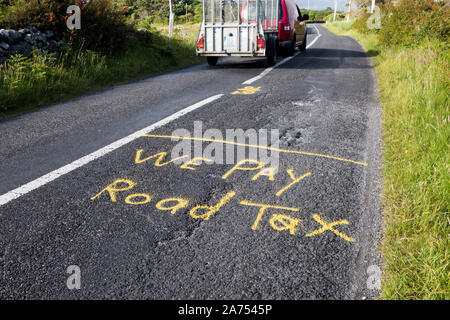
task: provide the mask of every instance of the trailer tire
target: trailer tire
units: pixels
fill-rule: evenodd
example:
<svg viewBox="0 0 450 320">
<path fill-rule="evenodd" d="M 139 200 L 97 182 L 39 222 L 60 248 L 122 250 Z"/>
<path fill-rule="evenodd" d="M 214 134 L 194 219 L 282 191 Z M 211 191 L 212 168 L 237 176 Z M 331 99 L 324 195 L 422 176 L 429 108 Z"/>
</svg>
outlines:
<svg viewBox="0 0 450 320">
<path fill-rule="evenodd" d="M 268 66 L 272 66 L 275 65 L 277 58 L 277 38 L 273 36 L 269 36 L 266 45 L 266 52 L 267 64 Z"/>
<path fill-rule="evenodd" d="M 304 52 L 305 50 L 306 52 L 307 38 L 307 33 L 305 33 L 305 35 L 303 43 L 298 47 L 300 51 Z"/>
<path fill-rule="evenodd" d="M 216 66 L 218 59 L 218 57 L 209 56 L 208 55 L 207 60 L 208 65 L 212 66 Z"/>
</svg>

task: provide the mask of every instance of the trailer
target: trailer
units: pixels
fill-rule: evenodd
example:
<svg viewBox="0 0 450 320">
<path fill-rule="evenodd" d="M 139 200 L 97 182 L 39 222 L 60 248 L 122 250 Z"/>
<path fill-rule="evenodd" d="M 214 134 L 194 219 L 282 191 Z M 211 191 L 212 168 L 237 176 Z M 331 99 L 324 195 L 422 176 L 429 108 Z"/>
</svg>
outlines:
<svg viewBox="0 0 450 320">
<path fill-rule="evenodd" d="M 226 56 L 255 57 L 266 57 L 269 65 L 275 64 L 277 53 L 277 41 L 280 0 L 203 0 L 203 17 L 197 42 L 196 53 L 199 56 L 206 56 L 207 60 L 210 65 L 216 65 L 218 58 Z"/>
</svg>

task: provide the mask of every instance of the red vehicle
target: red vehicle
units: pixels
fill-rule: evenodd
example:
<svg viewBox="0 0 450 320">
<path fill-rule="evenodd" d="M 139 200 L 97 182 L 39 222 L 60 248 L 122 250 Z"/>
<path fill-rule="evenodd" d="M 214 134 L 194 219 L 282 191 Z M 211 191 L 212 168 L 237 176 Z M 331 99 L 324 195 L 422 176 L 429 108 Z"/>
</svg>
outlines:
<svg viewBox="0 0 450 320">
<path fill-rule="evenodd" d="M 277 55 L 293 55 L 296 47 L 303 51 L 306 49 L 306 22 L 309 18 L 307 14 L 303 15 L 294 0 L 203 0 L 203 20 L 197 44 L 197 55 L 206 55 L 209 65 L 216 65 L 219 56 L 265 56 L 269 65 L 274 65 Z"/>
<path fill-rule="evenodd" d="M 279 52 L 283 55 L 293 55 L 294 53 L 295 47 L 297 47 L 302 51 L 306 51 L 307 31 L 306 20 L 310 20 L 307 14 L 302 15 L 301 11 L 296 4 L 294 0 L 280 0 L 281 8 L 279 11 L 279 20 L 278 37 L 277 37 Z"/>
</svg>

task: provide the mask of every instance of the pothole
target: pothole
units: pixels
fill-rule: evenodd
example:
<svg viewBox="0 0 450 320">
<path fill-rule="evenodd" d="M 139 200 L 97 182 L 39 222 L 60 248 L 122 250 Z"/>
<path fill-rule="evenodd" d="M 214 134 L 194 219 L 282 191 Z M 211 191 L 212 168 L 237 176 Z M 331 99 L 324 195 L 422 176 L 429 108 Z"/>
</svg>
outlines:
<svg viewBox="0 0 450 320">
<path fill-rule="evenodd" d="M 293 146 L 301 144 L 310 143 L 312 134 L 312 129 L 306 128 L 289 128 L 280 135 L 280 145 L 288 146 Z"/>
</svg>

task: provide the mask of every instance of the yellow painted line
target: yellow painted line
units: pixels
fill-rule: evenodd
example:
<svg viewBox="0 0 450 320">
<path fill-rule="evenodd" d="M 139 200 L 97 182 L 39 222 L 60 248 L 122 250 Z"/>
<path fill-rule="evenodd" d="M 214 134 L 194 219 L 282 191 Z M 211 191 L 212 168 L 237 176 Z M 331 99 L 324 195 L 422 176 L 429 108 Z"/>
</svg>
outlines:
<svg viewBox="0 0 450 320">
<path fill-rule="evenodd" d="M 176 139 L 196 141 L 200 141 L 217 143 L 228 144 L 239 146 L 255 148 L 263 149 L 285 153 L 297 154 L 325 158 L 341 161 L 348 162 L 364 166 L 368 166 L 368 164 L 366 163 L 344 158 L 328 155 L 308 152 L 302 151 L 283 149 L 271 147 L 256 145 L 235 142 L 233 141 L 221 140 L 205 138 L 193 137 L 189 137 L 166 135 L 145 134 L 142 136 L 153 138 Z"/>
</svg>

